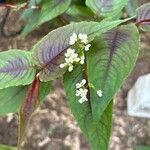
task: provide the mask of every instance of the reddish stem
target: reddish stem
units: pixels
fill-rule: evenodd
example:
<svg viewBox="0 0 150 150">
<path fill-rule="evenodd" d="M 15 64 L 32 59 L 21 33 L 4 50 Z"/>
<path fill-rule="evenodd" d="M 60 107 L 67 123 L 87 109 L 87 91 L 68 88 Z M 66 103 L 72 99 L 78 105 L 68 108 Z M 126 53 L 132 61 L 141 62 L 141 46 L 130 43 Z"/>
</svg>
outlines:
<svg viewBox="0 0 150 150">
<path fill-rule="evenodd" d="M 26 5 L 19 8 L 18 6 L 9 4 L 0 4 L 0 7 L 12 9 L 18 9 L 16 8 L 23 9 L 39 9 L 39 6 L 31 6 L 31 7 Z"/>
<path fill-rule="evenodd" d="M 0 4 L 0 7 L 9 8 L 14 8 L 12 9 L 18 8 L 14 5 L 8 4 Z"/>
<path fill-rule="evenodd" d="M 144 19 L 146 20 L 141 20 L 135 24 L 138 25 L 144 23 L 150 23 L 150 19 Z"/>
</svg>

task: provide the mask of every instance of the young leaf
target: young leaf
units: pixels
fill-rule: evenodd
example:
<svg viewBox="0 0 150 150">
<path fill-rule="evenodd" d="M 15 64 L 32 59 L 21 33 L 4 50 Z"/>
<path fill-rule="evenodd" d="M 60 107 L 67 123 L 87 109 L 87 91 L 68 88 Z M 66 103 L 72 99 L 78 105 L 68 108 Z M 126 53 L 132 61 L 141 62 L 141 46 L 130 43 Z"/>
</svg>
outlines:
<svg viewBox="0 0 150 150">
<path fill-rule="evenodd" d="M 148 3 L 143 5 L 137 9 L 137 22 L 141 27 L 144 31 L 150 31 L 150 3 Z"/>
<path fill-rule="evenodd" d="M 139 34 L 137 29 L 135 25 L 131 24 L 132 25 L 122 26 L 117 28 L 109 31 L 101 35 L 98 39 L 93 42 L 89 52 L 86 55 L 87 64 L 82 67 L 78 66 L 70 73 L 67 72 L 64 76 L 64 85 L 68 101 L 72 111 L 80 127 L 87 138 L 91 145 L 93 150 L 98 150 L 99 147 L 104 150 L 108 150 L 108 140 L 110 135 L 111 121 L 111 110 L 112 106 L 111 105 L 113 97 L 116 92 L 133 67 L 134 64 L 137 57 L 139 47 Z M 75 96 L 76 92 L 76 84 L 80 82 L 84 77 L 88 82 L 87 86 L 88 88 L 88 93 L 87 95 L 88 101 L 81 104 L 78 102 L 79 98 Z M 97 90 L 102 90 L 102 97 L 97 96 Z"/>
<path fill-rule="evenodd" d="M 40 102 L 39 99 L 39 95 L 40 81 L 38 77 L 35 78 L 35 79 L 29 87 L 27 93 L 27 94 L 20 108 L 19 113 L 19 131 L 18 146 L 18 150 L 20 150 L 22 142 L 23 142 L 26 129 L 30 118 L 33 113 L 37 107 L 39 107 Z"/>
<path fill-rule="evenodd" d="M 25 10 L 21 18 L 22 19 L 26 18 L 27 19 L 27 23 L 23 31 L 24 34 L 26 34 L 31 31 L 33 30 L 45 22 L 49 21 L 53 19 L 67 10 L 71 2 L 71 0 L 43 0 L 41 1 L 40 1 L 38 5 L 41 8 L 37 9 L 29 9 Z M 29 6 L 33 6 L 33 2 L 31 1 L 29 4 Z"/>
<path fill-rule="evenodd" d="M 30 84 L 33 80 L 35 76 L 36 68 L 33 66 L 32 61 L 31 52 L 29 52 L 18 50 L 10 50 L 12 51 L 8 51 L 2 52 L 0 54 L 0 89 L 1 89 L 13 86 L 24 85 Z"/>
<path fill-rule="evenodd" d="M 0 90 L 0 116 L 3 115 L 7 115 L 5 114 L 17 112 L 23 100 L 24 99 L 28 88 L 27 87 L 29 86 L 18 86 L 14 87 L 11 87 Z M 40 88 L 40 100 L 43 101 L 46 95 L 50 92 L 51 84 L 50 82 L 42 82 Z"/>
<path fill-rule="evenodd" d="M 40 76 L 40 80 L 43 81 L 53 80 L 54 79 L 60 76 L 64 73 L 64 70 L 59 67 L 59 66 L 64 60 L 64 53 L 69 47 L 70 46 L 69 43 L 70 36 L 74 33 L 87 33 L 85 34 L 89 35 L 89 39 L 92 40 L 95 36 L 105 32 L 113 28 L 121 23 L 125 21 L 126 20 L 117 20 L 119 21 L 105 22 L 104 21 L 100 23 L 96 22 L 87 22 L 73 23 L 69 25 L 62 27 L 59 28 L 51 32 L 38 43 L 33 47 L 33 59 L 36 65 L 40 68 L 41 68 Z"/>
<path fill-rule="evenodd" d="M 118 15 L 121 11 L 123 8 L 124 7 L 127 5 L 128 0 L 86 0 L 86 4 L 93 12 L 99 16 L 109 17 L 113 17 L 118 16 Z"/>
</svg>

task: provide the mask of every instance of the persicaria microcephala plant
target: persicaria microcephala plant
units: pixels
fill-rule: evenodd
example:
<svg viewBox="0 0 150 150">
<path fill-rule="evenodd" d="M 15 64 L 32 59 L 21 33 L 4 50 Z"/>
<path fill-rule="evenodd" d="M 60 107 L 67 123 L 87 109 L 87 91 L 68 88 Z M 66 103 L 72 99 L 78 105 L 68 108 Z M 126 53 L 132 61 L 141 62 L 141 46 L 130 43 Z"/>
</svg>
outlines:
<svg viewBox="0 0 150 150">
<path fill-rule="evenodd" d="M 74 0 L 53 0 L 49 1 L 45 0 L 30 0 L 28 3 L 15 5 L 4 3 L 0 5 L 0 7 L 5 7 L 8 9 L 25 9 L 20 19 L 26 19 L 27 22 L 25 26 L 22 30 L 22 34 L 26 34 L 45 22 L 53 19 L 52 23 L 55 29 L 53 30 L 35 45 L 34 45 L 30 51 L 26 51 L 15 49 L 3 52 L 0 53 L 0 114 L 3 115 L 10 112 L 15 112 L 19 109 L 19 128 L 18 149 L 21 149 L 21 143 L 23 142 L 28 123 L 33 113 L 40 105 L 40 101 L 48 94 L 51 81 L 57 78 L 62 77 L 67 100 L 74 116 L 84 134 L 91 146 L 92 150 L 107 150 L 111 131 L 112 117 L 113 97 L 122 84 L 124 80 L 129 74 L 135 64 L 139 50 L 140 38 L 138 30 L 150 31 L 150 3 L 145 4 L 130 13 L 131 18 L 121 19 L 121 10 L 131 3 L 126 0 L 88 0 L 84 1 Z"/>
</svg>

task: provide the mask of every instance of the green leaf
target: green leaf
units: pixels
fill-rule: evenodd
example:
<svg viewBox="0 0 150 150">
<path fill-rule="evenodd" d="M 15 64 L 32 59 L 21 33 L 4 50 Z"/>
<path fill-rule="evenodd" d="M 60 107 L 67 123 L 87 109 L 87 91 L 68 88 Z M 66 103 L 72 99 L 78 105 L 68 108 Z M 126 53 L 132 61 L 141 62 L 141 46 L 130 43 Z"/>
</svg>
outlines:
<svg viewBox="0 0 150 150">
<path fill-rule="evenodd" d="M 150 146 L 146 146 L 138 145 L 140 146 L 135 146 L 134 150 L 150 150 Z"/>
<path fill-rule="evenodd" d="M 93 117 L 98 118 L 100 117 L 102 113 L 110 102 L 110 101 L 114 95 L 120 87 L 125 79 L 126 79 L 133 67 L 137 58 L 137 57 L 139 50 L 139 43 L 140 45 L 139 34 L 137 28 L 134 24 L 129 24 L 131 25 L 125 25 L 109 31 L 104 34 L 98 39 L 96 43 L 93 43 L 91 49 L 87 55 L 87 65 L 88 79 L 90 84 L 94 85 L 96 90 L 100 90 L 99 89 L 103 91 L 103 96 L 99 99 L 101 100 L 97 100 L 97 94 L 94 89 L 91 89 L 91 94 L 90 94 L 92 101 L 91 107 L 93 115 Z"/>
<path fill-rule="evenodd" d="M 92 20 L 94 15 L 93 16 L 93 12 L 88 8 L 84 6 L 78 5 L 74 5 L 70 6 L 70 7 L 67 11 L 66 13 L 72 17 L 74 17 L 72 18 L 76 21 L 82 21 L 80 20 L 85 21 L 83 20 L 89 21 L 87 20 Z M 71 17 L 70 19 L 72 19 Z"/>
<path fill-rule="evenodd" d="M 18 50 L 12 50 L 8 51 L 2 52 L 0 54 L 0 89 L 1 89 L 13 86 L 24 85 L 30 84 L 33 80 L 35 76 L 36 68 L 33 66 L 32 61 L 31 52 L 29 52 Z"/>
<path fill-rule="evenodd" d="M 64 53 L 69 47 L 70 46 L 69 43 L 70 36 L 74 33 L 85 33 L 89 36 L 89 40 L 93 40 L 95 36 L 105 32 L 115 27 L 121 23 L 126 21 L 128 20 L 120 20 L 116 21 L 103 21 L 99 23 L 97 22 L 87 22 L 73 23 L 69 25 L 64 26 L 52 31 L 45 37 L 33 47 L 33 59 L 36 65 L 40 68 L 41 68 L 40 76 L 40 80 L 43 81 L 49 81 L 54 79 L 62 75 L 65 71 L 59 67 L 59 63 L 60 65 L 64 60 Z"/>
<path fill-rule="evenodd" d="M 120 14 L 122 9 L 127 5 L 128 0 L 86 0 L 86 4 L 96 15 L 106 17 L 112 17 L 112 18 L 119 15 Z"/>
<path fill-rule="evenodd" d="M 138 0 L 129 0 L 128 3 L 127 7 L 126 8 L 129 15 L 131 17 L 136 15 L 136 9 L 137 9 L 139 5 L 138 4 Z"/>
<path fill-rule="evenodd" d="M 25 10 L 23 14 L 22 15 L 21 19 L 27 19 L 27 23 L 23 31 L 23 34 L 26 34 L 38 27 L 45 22 L 49 21 L 53 19 L 59 15 L 65 12 L 68 8 L 71 2 L 71 0 L 43 0 L 40 2 L 39 0 L 39 5 L 38 3 L 39 9 L 29 9 Z M 30 6 L 36 5 L 32 2 L 34 1 L 36 0 L 34 0 L 29 3 L 29 7 Z"/>
<path fill-rule="evenodd" d="M 1 144 L 0 145 L 0 150 L 18 150 L 16 148 L 9 146 Z"/>
<path fill-rule="evenodd" d="M 112 100 L 114 95 L 130 72 L 134 65 L 137 57 L 139 46 L 139 34 L 137 29 L 135 25 L 131 24 L 131 25 L 122 26 L 112 30 L 108 31 L 102 35 L 100 34 L 98 38 L 93 42 L 89 52 L 87 52 L 86 57 L 87 63 L 81 67 L 80 65 L 76 66 L 74 70 L 70 73 L 67 72 L 64 76 L 64 85 L 66 93 L 67 98 L 72 111 L 81 129 L 85 135 L 91 145 L 93 150 L 97 150 L 101 147 L 102 150 L 108 150 L 109 135 L 110 136 L 112 108 Z M 81 82 L 82 79 L 86 79 L 89 83 L 85 86 L 88 87 L 88 93 L 87 95 L 88 101 L 81 104 L 78 102 L 79 98 L 75 96 L 76 92 L 76 87 L 75 87 L 77 83 Z M 101 98 L 97 94 L 97 90 L 102 90 L 103 94 Z"/>
<path fill-rule="evenodd" d="M 5 115 L 9 113 L 12 113 L 17 112 L 24 98 L 25 98 L 28 86 L 18 86 L 16 87 L 12 87 L 0 90 L 0 115 Z M 46 95 L 50 92 L 51 86 L 50 82 L 42 82 L 40 88 L 40 100 L 43 101 Z"/>
<path fill-rule="evenodd" d="M 75 87 L 76 83 L 81 81 L 83 77 L 82 77 L 81 73 L 82 71 L 81 67 L 76 67 L 73 72 L 69 73 L 66 73 L 64 76 L 64 85 L 68 102 L 72 112 L 82 131 L 85 136 L 92 147 L 92 150 L 99 150 L 99 148 L 100 146 L 102 150 L 107 150 L 109 138 L 110 137 L 112 121 L 112 100 L 110 103 L 103 113 L 101 117 L 97 120 L 94 119 L 92 115 L 90 103 L 87 102 L 87 103 L 80 104 L 78 101 L 79 98 L 75 96 L 75 92 L 76 88 Z"/>
</svg>

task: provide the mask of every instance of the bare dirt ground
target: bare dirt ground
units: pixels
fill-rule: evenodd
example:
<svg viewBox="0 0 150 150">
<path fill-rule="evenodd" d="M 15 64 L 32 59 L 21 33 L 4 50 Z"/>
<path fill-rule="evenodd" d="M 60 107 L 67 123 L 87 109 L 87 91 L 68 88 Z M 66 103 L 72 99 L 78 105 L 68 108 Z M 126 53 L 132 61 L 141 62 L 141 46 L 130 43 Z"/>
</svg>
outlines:
<svg viewBox="0 0 150 150">
<path fill-rule="evenodd" d="M 53 84 L 53 89 L 47 97 L 41 107 L 41 110 L 35 114 L 31 121 L 30 125 L 28 129 L 26 141 L 24 143 L 24 149 L 27 150 L 90 150 L 90 148 L 83 136 L 76 122 L 75 122 L 70 110 L 67 104 L 63 87 L 60 81 L 56 80 Z M 150 72 L 150 33 L 145 33 L 147 34 L 142 34 L 141 44 L 141 48 L 139 57 L 135 67 L 131 74 L 118 92 L 115 98 L 115 102 L 113 114 L 113 125 L 112 134 L 110 142 L 110 146 L 109 150 L 132 150 L 133 146 L 137 144 L 150 145 L 150 120 L 142 118 L 136 118 L 128 116 L 127 112 L 127 108 L 126 101 L 127 93 L 133 85 L 139 76 Z M 32 45 L 49 32 L 50 29 L 48 25 L 44 25 L 43 27 L 31 33 L 26 37 L 18 37 L 14 38 L 6 39 L 0 37 L 0 51 L 11 49 L 22 49 L 26 50 L 30 49 Z M 0 118 L 0 144 L 6 144 L 16 146 L 17 140 L 17 114 L 9 115 Z M 17 26 L 16 18 L 14 17 L 8 21 L 7 31 L 11 31 L 15 28 L 20 28 L 14 26 Z"/>
</svg>

